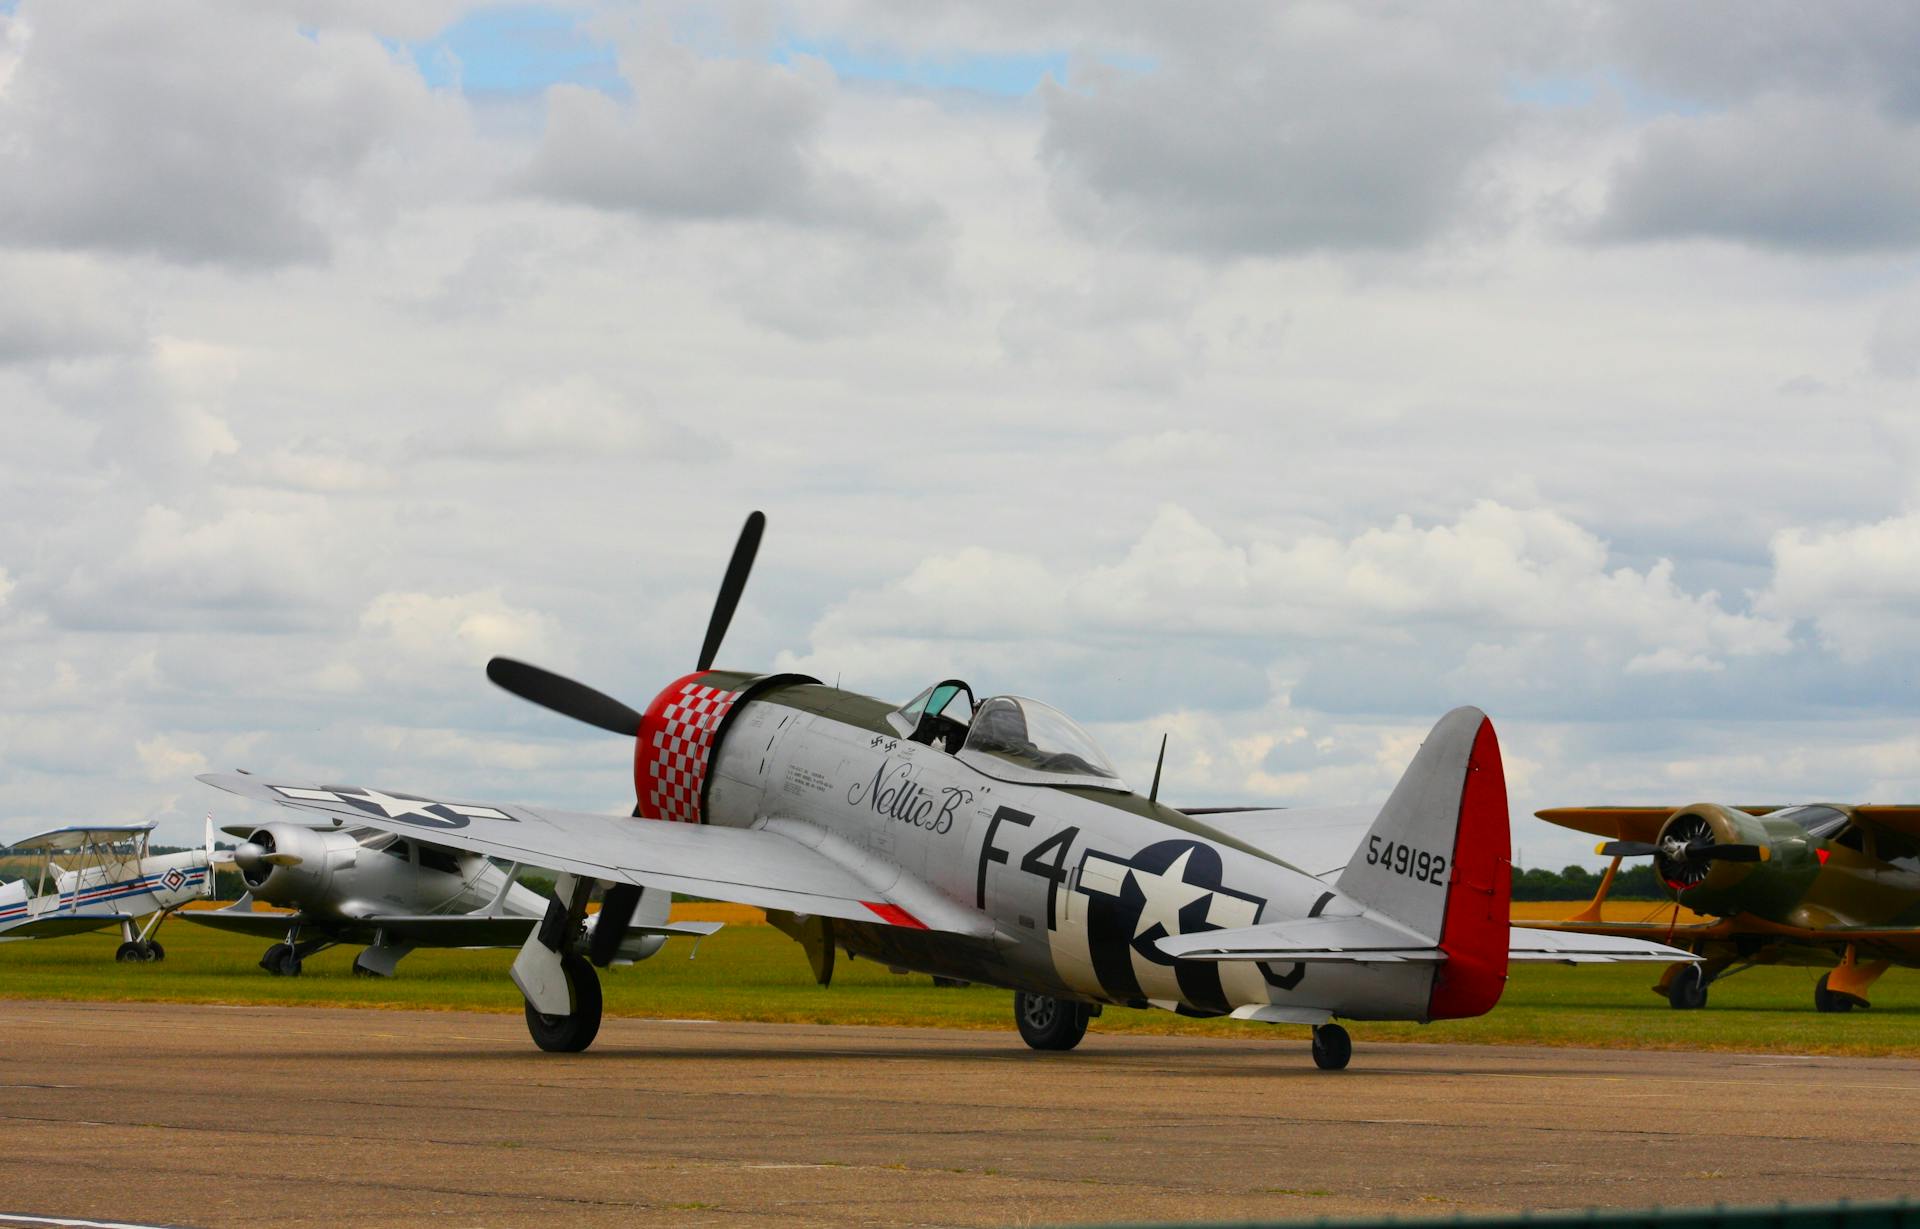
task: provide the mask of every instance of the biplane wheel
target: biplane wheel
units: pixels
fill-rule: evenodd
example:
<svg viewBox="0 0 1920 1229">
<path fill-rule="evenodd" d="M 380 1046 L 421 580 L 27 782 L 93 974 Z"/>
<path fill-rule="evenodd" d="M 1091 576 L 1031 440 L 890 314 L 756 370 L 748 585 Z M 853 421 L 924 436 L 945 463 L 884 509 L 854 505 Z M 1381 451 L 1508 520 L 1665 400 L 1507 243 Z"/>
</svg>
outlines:
<svg viewBox="0 0 1920 1229">
<path fill-rule="evenodd" d="M 162 962 L 166 959 L 164 947 L 158 941 L 149 941 L 146 945 L 146 951 L 143 958 L 149 962 Z"/>
<path fill-rule="evenodd" d="M 1858 1004 L 1854 996 L 1834 991 L 1830 988 L 1829 974 L 1823 974 L 1815 985 L 1814 1000 L 1817 1011 L 1825 1013 L 1842 1013 L 1850 1011 Z"/>
<path fill-rule="evenodd" d="M 570 1015 L 551 1015 L 538 1012 L 530 1002 L 524 1006 L 529 1033 L 542 1051 L 568 1053 L 584 1051 L 596 1037 L 602 1018 L 602 994 L 597 974 L 589 962 L 579 955 L 569 953 L 561 957 L 562 972 L 568 983 L 575 1009 Z"/>
<path fill-rule="evenodd" d="M 138 963 L 144 960 L 138 943 L 130 941 L 121 943 L 116 950 L 114 960 L 119 963 Z"/>
<path fill-rule="evenodd" d="M 1671 1008 L 1678 1010 L 1690 1010 L 1705 1007 L 1707 1000 L 1708 979 L 1698 964 L 1688 964 L 1675 974 L 1668 986 L 1667 994 Z"/>
<path fill-rule="evenodd" d="M 1330 1023 L 1312 1028 L 1312 1056 L 1317 1067 L 1322 1070 L 1343 1070 L 1348 1066 L 1352 1055 L 1352 1044 L 1349 1032 L 1337 1024 Z"/>
<path fill-rule="evenodd" d="M 1028 992 L 1015 992 L 1014 1012 L 1018 1029 L 1024 1041 L 1033 1049 L 1048 1051 L 1068 1051 L 1076 1046 L 1086 1034 L 1090 1013 L 1086 1004 Z"/>
</svg>

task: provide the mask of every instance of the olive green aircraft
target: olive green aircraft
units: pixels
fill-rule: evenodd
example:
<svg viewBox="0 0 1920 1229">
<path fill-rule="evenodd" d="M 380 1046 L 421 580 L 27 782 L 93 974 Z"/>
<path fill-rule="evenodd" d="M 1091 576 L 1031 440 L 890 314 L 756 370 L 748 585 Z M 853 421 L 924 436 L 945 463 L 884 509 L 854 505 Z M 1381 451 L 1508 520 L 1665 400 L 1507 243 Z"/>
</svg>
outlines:
<svg viewBox="0 0 1920 1229">
<path fill-rule="evenodd" d="M 1595 849 L 1613 858 L 1588 909 L 1564 922 L 1531 925 L 1581 934 L 1654 939 L 1693 952 L 1700 961 L 1670 965 L 1654 988 L 1679 1010 L 1703 1007 L 1713 981 L 1761 964 L 1828 968 L 1815 985 L 1814 1005 L 1825 1013 L 1867 1007 L 1871 985 L 1893 965 L 1920 966 L 1920 806 L 1825 804 L 1744 807 L 1702 803 L 1681 807 L 1574 807 L 1536 811 L 1539 819 L 1608 838 Z M 1603 921 L 1602 908 L 1623 858 L 1651 857 L 1657 877 L 1675 905 L 1671 919 L 1629 923 Z M 1684 908 L 1707 919 L 1680 924 L 1679 911 Z"/>
<path fill-rule="evenodd" d="M 643 713 L 585 685 L 519 661 L 493 658 L 488 677 L 519 697 L 634 741 L 635 806 L 630 818 L 222 773 L 200 779 L 245 797 L 457 850 L 557 871 L 556 895 L 510 971 L 525 999 L 529 1032 L 542 1050 L 584 1050 L 600 1028 L 603 936 L 620 934 L 637 909 L 674 891 L 762 907 L 805 948 L 820 983 L 829 982 L 836 950 L 896 967 L 1014 990 L 1014 1025 L 1035 1050 L 1070 1050 L 1104 1006 L 1147 1008 L 1310 1027 L 1315 1064 L 1335 1070 L 1348 1064 L 1351 1040 L 1334 1018 L 1424 1021 L 1481 1015 L 1500 999 L 1510 962 L 1674 961 L 1687 955 L 1658 943 L 1509 928 L 1509 819 L 1499 745 L 1485 713 L 1463 706 L 1441 717 L 1384 806 L 1334 814 L 1293 811 L 1237 815 L 1223 828 L 1158 802 L 1159 769 L 1146 796 L 1132 792 L 1089 734 L 1054 707 L 1016 695 L 977 696 L 961 679 L 939 680 L 903 704 L 856 694 L 798 674 L 715 670 L 713 662 L 746 580 L 765 519 L 754 512 L 739 538 L 694 671 L 668 684 Z M 585 933 L 586 905 L 602 883 L 601 927 Z"/>
</svg>

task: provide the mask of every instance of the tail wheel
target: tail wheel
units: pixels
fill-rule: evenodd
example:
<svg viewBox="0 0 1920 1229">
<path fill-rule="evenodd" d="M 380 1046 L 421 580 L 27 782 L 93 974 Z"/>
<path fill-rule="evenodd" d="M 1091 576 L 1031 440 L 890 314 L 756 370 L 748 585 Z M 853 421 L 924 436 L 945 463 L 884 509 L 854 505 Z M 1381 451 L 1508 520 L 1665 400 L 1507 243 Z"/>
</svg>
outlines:
<svg viewBox="0 0 1920 1229">
<path fill-rule="evenodd" d="M 1314 1027 L 1312 1031 L 1312 1053 L 1315 1064 L 1320 1070 L 1343 1070 L 1348 1066 L 1352 1055 L 1352 1044 L 1350 1034 L 1342 1026 L 1330 1023 Z"/>
<path fill-rule="evenodd" d="M 1021 991 L 1014 995 L 1014 1012 L 1017 1026 L 1023 1039 L 1033 1049 L 1047 1051 L 1067 1051 L 1072 1049 L 1084 1038 L 1091 1013 L 1085 1003 Z"/>
<path fill-rule="evenodd" d="M 525 1005 L 525 1014 L 529 1032 L 538 1047 L 547 1052 L 579 1052 L 585 1050 L 595 1038 L 601 1024 L 603 1007 L 601 989 L 597 974 L 587 959 L 575 954 L 562 956 L 562 971 L 568 983 L 574 1007 L 572 1014 L 552 1015 L 537 1012 L 531 1003 Z"/>
<path fill-rule="evenodd" d="M 1815 985 L 1814 999 L 1817 1010 L 1824 1013 L 1842 1013 L 1850 1011 L 1857 1005 L 1862 1005 L 1854 996 L 1831 990 L 1829 982 L 1830 974 L 1823 974 Z"/>
<path fill-rule="evenodd" d="M 1688 964 L 1677 972 L 1668 985 L 1667 994 L 1671 1007 L 1677 1010 L 1691 1010 L 1706 1006 L 1708 980 L 1698 964 Z"/>
</svg>

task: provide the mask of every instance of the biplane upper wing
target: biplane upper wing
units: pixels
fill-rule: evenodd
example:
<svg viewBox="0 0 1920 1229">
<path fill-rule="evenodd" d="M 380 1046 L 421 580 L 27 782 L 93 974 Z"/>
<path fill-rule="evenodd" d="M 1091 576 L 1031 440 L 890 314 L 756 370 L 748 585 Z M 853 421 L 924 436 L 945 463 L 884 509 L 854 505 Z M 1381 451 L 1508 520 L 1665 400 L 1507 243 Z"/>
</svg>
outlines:
<svg viewBox="0 0 1920 1229">
<path fill-rule="evenodd" d="M 126 840 L 152 831 L 154 822 L 136 825 L 104 825 L 63 827 L 36 834 L 12 843 L 10 848 L 45 853 L 60 853 L 76 851 L 97 844 L 108 844 Z"/>
<path fill-rule="evenodd" d="M 1857 819 L 1914 837 L 1920 837 L 1920 806 L 1876 804 L 1863 804 L 1850 807 Z"/>
<path fill-rule="evenodd" d="M 797 913 L 987 937 L 994 931 L 985 914 L 955 904 L 889 862 L 871 858 L 815 827 L 775 819 L 756 829 L 617 817 L 526 806 L 459 803 L 356 787 L 279 784 L 245 773 L 202 775 L 199 780 L 242 797 L 336 818 L 343 827 L 351 823 L 530 866 Z"/>
<path fill-rule="evenodd" d="M 1557 825 L 1616 840 L 1654 842 L 1664 824 L 1682 805 L 1652 807 L 1634 806 L 1606 806 L 1549 808 L 1535 812 L 1536 817 Z M 1762 815 L 1782 808 L 1776 805 L 1748 805 L 1731 808 L 1755 815 Z"/>
</svg>

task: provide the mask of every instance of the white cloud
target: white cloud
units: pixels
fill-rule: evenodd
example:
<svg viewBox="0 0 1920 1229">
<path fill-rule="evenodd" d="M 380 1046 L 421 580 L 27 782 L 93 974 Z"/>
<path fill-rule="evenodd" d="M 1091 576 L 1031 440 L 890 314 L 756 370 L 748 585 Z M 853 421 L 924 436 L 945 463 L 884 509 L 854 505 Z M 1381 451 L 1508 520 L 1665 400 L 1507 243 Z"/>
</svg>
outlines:
<svg viewBox="0 0 1920 1229">
<path fill-rule="evenodd" d="M 136 752 L 143 770 L 150 781 L 178 785 L 193 776 L 208 771 L 209 762 L 201 752 L 181 745 L 164 734 L 136 742 Z"/>
<path fill-rule="evenodd" d="M 120 253 L 149 253 L 180 261 L 255 266 L 325 258 L 334 246 L 331 228 L 344 216 L 363 215 L 370 203 L 356 196 L 362 174 L 393 151 L 399 133 L 426 120 L 434 105 L 415 71 L 368 33 L 333 30 L 303 32 L 291 21 L 258 6 L 184 0 L 161 7 L 139 3 L 33 4 L 18 16 L 25 44 L 0 96 L 0 125 L 12 138 L 0 147 L 0 217 L 11 240 Z"/>
<path fill-rule="evenodd" d="M 1865 662 L 1880 654 L 1909 652 L 1920 630 L 1920 513 L 1910 512 L 1869 524 L 1822 530 L 1788 528 L 1773 538 L 1774 578 L 1756 604 L 1777 616 L 1811 621 L 1824 643 L 1850 662 Z"/>
</svg>

